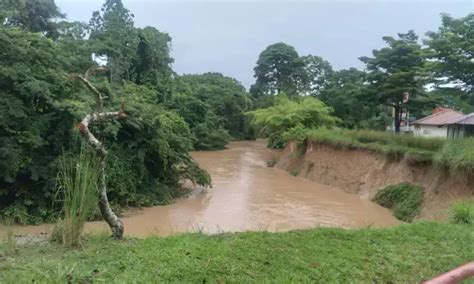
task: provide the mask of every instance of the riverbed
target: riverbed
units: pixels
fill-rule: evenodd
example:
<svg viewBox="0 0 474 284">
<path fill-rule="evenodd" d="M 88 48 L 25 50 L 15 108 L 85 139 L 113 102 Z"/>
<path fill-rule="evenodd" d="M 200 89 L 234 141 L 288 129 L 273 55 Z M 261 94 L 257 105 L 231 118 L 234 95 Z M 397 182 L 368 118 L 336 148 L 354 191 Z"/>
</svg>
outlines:
<svg viewBox="0 0 474 284">
<path fill-rule="evenodd" d="M 356 228 L 367 227 L 386 227 L 401 223 L 391 215 L 390 211 L 357 195 L 346 193 L 340 189 L 293 176 L 283 170 L 267 167 L 267 161 L 278 157 L 278 152 L 265 148 L 265 140 L 231 142 L 226 150 L 193 152 L 193 158 L 211 174 L 213 187 L 209 189 L 196 189 L 196 193 L 185 199 L 179 199 L 169 205 L 127 211 L 122 219 L 125 227 L 125 235 L 141 237 L 152 235 L 167 235 L 188 232 L 218 233 L 222 232 L 257 231 L 282 231 L 313 228 L 321 226 L 328 227 Z M 52 225 L 45 224 L 37 226 L 16 226 L 12 228 L 15 234 L 27 235 L 45 233 L 52 231 Z M 86 226 L 86 232 L 108 232 L 104 222 L 89 222 Z M 0 233 L 6 230 L 0 228 Z"/>
</svg>

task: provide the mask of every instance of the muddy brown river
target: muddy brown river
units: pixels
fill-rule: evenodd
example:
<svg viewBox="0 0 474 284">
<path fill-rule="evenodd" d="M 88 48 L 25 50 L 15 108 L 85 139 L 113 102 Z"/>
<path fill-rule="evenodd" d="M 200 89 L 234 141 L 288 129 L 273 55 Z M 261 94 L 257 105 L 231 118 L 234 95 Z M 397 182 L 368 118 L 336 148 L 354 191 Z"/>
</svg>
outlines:
<svg viewBox="0 0 474 284">
<path fill-rule="evenodd" d="M 343 192 L 342 190 L 293 176 L 282 170 L 266 167 L 266 161 L 277 156 L 277 152 L 267 149 L 263 140 L 232 142 L 227 150 L 194 152 L 193 157 L 211 174 L 213 181 L 213 188 L 199 191 L 187 199 L 180 199 L 169 205 L 128 211 L 122 219 L 125 227 L 125 234 L 133 236 L 166 235 L 184 232 L 200 231 L 207 233 L 246 231 L 283 231 L 297 229 L 314 228 L 320 226 L 355 228 L 371 226 L 379 227 L 392 226 L 399 223 L 388 210 L 356 195 Z M 45 224 L 38 226 L 13 226 L 14 234 L 35 234 L 51 232 L 52 225 Z M 86 232 L 108 231 L 104 222 L 91 222 L 86 225 Z M 4 232 L 6 228 L 0 228 L 0 232 Z"/>
</svg>

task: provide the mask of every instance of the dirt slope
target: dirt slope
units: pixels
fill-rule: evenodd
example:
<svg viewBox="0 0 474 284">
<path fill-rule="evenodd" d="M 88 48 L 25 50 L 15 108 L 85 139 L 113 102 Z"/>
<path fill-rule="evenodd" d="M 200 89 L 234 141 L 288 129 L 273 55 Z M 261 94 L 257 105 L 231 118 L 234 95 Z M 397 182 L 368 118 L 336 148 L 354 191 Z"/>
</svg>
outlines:
<svg viewBox="0 0 474 284">
<path fill-rule="evenodd" d="M 388 185 L 403 182 L 407 182 L 419 184 L 424 187 L 424 199 L 420 219 L 444 219 L 451 203 L 455 200 L 474 196 L 474 181 L 470 181 L 465 178 L 454 176 L 444 171 L 428 165 L 411 165 L 404 160 L 398 161 L 389 161 L 382 155 L 370 151 L 349 149 L 337 149 L 333 147 L 310 142 L 305 146 L 298 147 L 296 143 L 290 142 L 282 152 L 276 167 L 286 170 L 305 178 L 325 184 L 337 187 L 347 192 L 358 194 L 364 198 L 372 198 L 379 190 Z"/>
</svg>

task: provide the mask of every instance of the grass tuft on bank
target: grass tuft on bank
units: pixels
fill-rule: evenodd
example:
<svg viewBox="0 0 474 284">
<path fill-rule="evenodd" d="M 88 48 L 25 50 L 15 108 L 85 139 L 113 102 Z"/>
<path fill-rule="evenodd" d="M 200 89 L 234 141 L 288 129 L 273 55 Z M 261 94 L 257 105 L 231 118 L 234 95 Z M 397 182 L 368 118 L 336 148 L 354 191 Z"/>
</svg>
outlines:
<svg viewBox="0 0 474 284">
<path fill-rule="evenodd" d="M 84 250 L 65 250 L 60 246 L 52 244 L 22 246 L 15 254 L 3 254 L 0 258 L 0 283 L 63 283 L 110 282 L 133 283 L 164 282 L 266 282 L 320 282 L 324 283 L 347 282 L 378 283 L 415 283 L 442 273 L 474 259 L 474 250 L 465 249 L 472 246 L 474 235 L 471 226 L 440 223 L 416 223 L 392 228 L 348 230 L 332 228 L 322 228 L 281 233 L 253 232 L 214 235 L 188 234 L 164 238 L 152 237 L 143 240 L 131 239 L 112 241 L 106 236 L 91 236 L 84 244 Z"/>
<path fill-rule="evenodd" d="M 394 160 L 406 159 L 407 162 L 415 164 L 432 164 L 444 168 L 457 175 L 470 176 L 474 176 L 474 138 L 452 139 L 417 137 L 409 135 L 396 135 L 392 133 L 376 131 L 362 130 L 324 129 L 308 129 L 300 127 L 296 127 L 286 132 L 284 136 L 287 140 L 295 140 L 301 142 L 308 139 L 317 143 L 324 144 L 339 148 L 358 149 L 373 151 L 382 154 L 389 159 Z"/>
<path fill-rule="evenodd" d="M 420 186 L 407 183 L 399 183 L 401 184 L 391 185 L 386 187 L 378 192 L 373 199 L 373 201 L 380 205 L 392 210 L 396 218 L 403 221 L 410 222 L 419 214 L 421 208 L 423 197 L 423 192 Z"/>
<path fill-rule="evenodd" d="M 450 220 L 452 223 L 459 224 L 474 225 L 474 199 L 470 199 L 472 200 L 460 200 L 454 203 L 451 208 L 450 211 Z"/>
</svg>

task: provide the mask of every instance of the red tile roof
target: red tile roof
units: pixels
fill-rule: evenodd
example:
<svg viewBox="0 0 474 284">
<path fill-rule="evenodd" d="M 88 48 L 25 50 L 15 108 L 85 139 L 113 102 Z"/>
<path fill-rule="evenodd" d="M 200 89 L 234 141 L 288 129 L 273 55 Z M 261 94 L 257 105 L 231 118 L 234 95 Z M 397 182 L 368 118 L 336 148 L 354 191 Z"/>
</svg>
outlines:
<svg viewBox="0 0 474 284">
<path fill-rule="evenodd" d="M 441 125 L 452 124 L 452 122 L 450 121 L 457 121 L 464 117 L 464 114 L 461 113 L 452 109 L 443 109 L 443 110 L 421 119 L 414 121 L 413 124 L 424 125 Z"/>
</svg>

